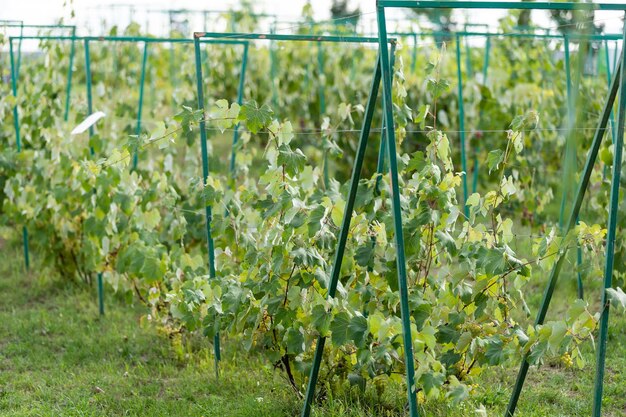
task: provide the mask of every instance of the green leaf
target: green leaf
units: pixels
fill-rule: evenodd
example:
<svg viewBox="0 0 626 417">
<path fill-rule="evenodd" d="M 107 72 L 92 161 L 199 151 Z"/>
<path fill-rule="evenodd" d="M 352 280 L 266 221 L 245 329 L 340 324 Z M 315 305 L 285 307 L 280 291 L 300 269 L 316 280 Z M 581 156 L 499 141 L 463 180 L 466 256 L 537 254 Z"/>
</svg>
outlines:
<svg viewBox="0 0 626 417">
<path fill-rule="evenodd" d="M 491 249 L 481 248 L 479 252 L 479 258 L 477 264 L 479 267 L 483 268 L 486 274 L 490 276 L 500 275 L 508 270 L 507 265 L 506 259 L 503 251 L 495 248 Z"/>
<path fill-rule="evenodd" d="M 478 193 L 473 193 L 467 198 L 466 205 L 472 207 L 478 206 L 480 202 L 480 194 Z"/>
<path fill-rule="evenodd" d="M 316 305 L 312 311 L 312 323 L 315 329 L 319 332 L 320 336 L 324 337 L 328 336 L 330 328 L 332 316 L 322 305 Z"/>
<path fill-rule="evenodd" d="M 556 350 L 558 349 L 566 334 L 568 329 L 566 323 L 561 321 L 552 323 L 552 332 L 548 340 L 549 346 Z"/>
<path fill-rule="evenodd" d="M 450 82 L 447 80 L 437 80 L 432 78 L 428 80 L 427 87 L 427 91 L 431 93 L 433 100 L 437 99 L 446 92 L 450 90 Z"/>
<path fill-rule="evenodd" d="M 141 274 L 150 282 L 155 282 L 162 279 L 164 277 L 166 269 L 160 259 L 154 256 L 146 256 L 141 270 Z"/>
<path fill-rule="evenodd" d="M 358 265 L 364 267 L 373 266 L 373 257 L 375 250 L 375 246 L 374 242 L 368 242 L 360 246 L 359 246 L 355 252 L 354 258 Z"/>
<path fill-rule="evenodd" d="M 248 129 L 253 133 L 257 133 L 271 123 L 273 111 L 265 104 L 259 108 L 257 102 L 252 100 L 242 104 L 237 120 L 245 122 Z"/>
<path fill-rule="evenodd" d="M 499 166 L 504 160 L 504 153 L 501 149 L 497 149 L 489 152 L 487 159 L 487 165 L 489 169 L 489 173 L 499 168 Z"/>
<path fill-rule="evenodd" d="M 485 352 L 485 356 L 487 360 L 490 365 L 498 365 L 502 363 L 504 359 L 503 342 L 499 339 L 491 339 L 488 344 Z"/>
<path fill-rule="evenodd" d="M 287 173 L 294 175 L 298 173 L 303 169 L 307 159 L 300 149 L 292 150 L 289 146 L 284 144 L 279 147 L 278 150 L 279 154 L 278 155 L 277 164 L 280 166 L 284 166 Z"/>
<path fill-rule="evenodd" d="M 469 398 L 469 392 L 467 386 L 463 384 L 459 384 L 453 387 L 455 388 L 450 389 L 446 395 L 447 398 L 450 399 L 453 404 L 457 404 Z"/>
<path fill-rule="evenodd" d="M 335 315 L 330 326 L 330 330 L 332 333 L 332 341 L 334 345 L 340 346 L 344 344 L 349 340 L 348 333 L 348 327 L 350 324 L 350 318 L 346 312 L 341 312 Z"/>
<path fill-rule="evenodd" d="M 360 347 L 364 346 L 366 341 L 366 337 L 368 333 L 368 326 L 367 319 L 362 316 L 354 316 L 351 320 L 348 326 L 348 335 L 349 339 L 353 340 L 356 346 Z"/>
<path fill-rule="evenodd" d="M 427 372 L 421 375 L 419 382 L 420 382 L 427 396 L 434 390 L 438 393 L 440 387 L 442 387 L 445 380 L 444 374 L 436 372 Z"/>
<path fill-rule="evenodd" d="M 322 227 L 321 221 L 324 217 L 326 210 L 325 206 L 319 205 L 310 211 L 308 220 L 307 224 L 309 237 L 313 237 Z"/>
<path fill-rule="evenodd" d="M 301 327 L 297 328 L 291 327 L 287 329 L 284 339 L 285 345 L 286 343 L 287 353 L 292 354 L 298 354 L 302 353 L 305 349 L 304 336 Z"/>
<path fill-rule="evenodd" d="M 606 294 L 607 298 L 613 306 L 621 308 L 622 310 L 626 310 L 626 293 L 619 287 L 615 288 L 606 288 Z"/>
<path fill-rule="evenodd" d="M 420 129 L 424 129 L 430 106 L 426 104 L 419 106 L 416 116 L 414 118 L 413 122 L 420 125 Z"/>
</svg>

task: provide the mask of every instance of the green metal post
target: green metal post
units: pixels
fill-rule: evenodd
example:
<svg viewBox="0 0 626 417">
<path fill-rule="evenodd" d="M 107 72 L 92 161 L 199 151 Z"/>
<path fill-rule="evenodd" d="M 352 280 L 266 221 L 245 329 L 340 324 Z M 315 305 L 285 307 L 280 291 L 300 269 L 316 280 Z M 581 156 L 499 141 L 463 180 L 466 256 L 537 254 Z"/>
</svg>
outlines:
<svg viewBox="0 0 626 417">
<path fill-rule="evenodd" d="M 410 314 L 408 302 L 408 291 L 406 265 L 400 198 L 395 132 L 395 125 L 393 117 L 392 86 L 392 81 L 389 54 L 387 47 L 388 42 L 384 8 L 378 2 L 377 9 L 380 59 L 381 63 L 384 118 L 386 122 L 386 132 L 392 199 L 395 238 L 397 257 L 398 283 L 400 299 L 400 305 L 402 325 L 409 409 L 410 417 L 418 417 L 415 379 L 413 349 L 411 333 Z"/>
<path fill-rule="evenodd" d="M 456 45 L 457 74 L 458 84 L 459 120 L 459 128 L 460 150 L 461 162 L 462 170 L 464 173 L 462 181 L 463 193 L 463 210 L 466 218 L 469 218 L 469 207 L 467 207 L 466 203 L 468 196 L 467 173 L 467 164 L 466 155 L 465 138 L 464 107 L 462 77 L 461 60 L 460 36 L 457 32 L 455 37 Z"/>
<path fill-rule="evenodd" d="M 612 171 L 610 201 L 607 231 L 606 257 L 604 273 L 604 288 L 601 305 L 602 309 L 599 327 L 599 340 L 598 344 L 593 409 L 592 417 L 601 417 L 603 385 L 607 345 L 610 304 L 607 295 L 607 289 L 612 288 L 612 283 L 617 222 L 619 203 L 619 195 L 622 164 L 623 143 L 626 119 L 626 56 L 622 52 L 621 65 L 621 82 L 618 109 L 618 130 L 616 139 L 614 143 L 614 154 Z M 622 48 L 626 47 L 626 23 L 624 29 L 624 42 Z"/>
<path fill-rule="evenodd" d="M 617 55 L 618 47 L 618 43 L 616 40 L 613 55 L 614 60 L 613 61 L 613 69 L 615 69 L 617 65 L 618 59 L 618 53 Z"/>
<path fill-rule="evenodd" d="M 64 120 L 68 122 L 70 103 L 71 91 L 72 77 L 74 61 L 75 51 L 75 41 L 73 38 L 71 42 L 70 53 L 68 71 L 67 77 L 66 96 Z M 72 31 L 72 37 L 74 38 L 76 35 L 76 28 L 74 27 Z"/>
<path fill-rule="evenodd" d="M 568 219 L 563 230 L 563 235 L 567 234 L 574 226 L 578 217 L 584 196 L 589 184 L 594 165 L 598 154 L 614 102 L 620 85 L 620 81 L 623 77 L 622 73 L 623 59 L 623 51 L 611 84 L 608 97 L 603 108 L 602 114 L 592 142 L 578 186 Z M 555 289 L 561 269 L 566 258 L 567 248 L 563 248 L 556 261 L 551 271 L 538 314 L 535 321 L 535 325 L 540 325 L 544 323 L 545 317 Z M 526 354 L 522 360 L 516 381 L 507 409 L 505 413 L 505 417 L 510 417 L 514 414 L 529 367 L 528 354 Z"/>
<path fill-rule="evenodd" d="M 570 60 L 570 54 L 569 39 L 568 35 L 564 35 L 564 57 L 566 77 L 566 95 L 567 103 L 568 125 L 568 137 L 566 143 L 566 147 L 563 160 L 564 166 L 564 188 L 560 206 L 559 219 L 559 227 L 562 228 L 563 226 L 568 193 L 570 187 L 568 179 L 568 168 L 570 167 L 571 141 L 574 138 L 571 132 L 574 122 L 574 115 L 572 95 L 571 67 Z"/>
<path fill-rule="evenodd" d="M 175 68 L 175 54 L 174 43 L 170 43 L 169 60 L 169 70 L 170 78 L 172 81 L 173 86 L 176 87 L 177 85 L 177 78 Z M 173 103 L 174 108 L 176 108 L 176 103 Z"/>
<path fill-rule="evenodd" d="M 209 175 L 208 153 L 204 102 L 203 81 L 201 55 L 200 42 L 198 37 L 194 37 L 195 62 L 197 83 L 197 91 L 198 107 L 202 112 L 202 117 L 200 121 L 200 142 L 201 144 L 203 184 L 205 184 Z M 210 205 L 205 205 L 206 234 L 209 263 L 209 277 L 214 280 L 216 276 L 214 246 L 211 230 L 212 214 L 212 209 Z M 216 376 L 219 376 L 219 361 L 221 360 L 220 347 L 220 338 L 218 333 L 214 338 L 214 343 L 215 365 Z"/>
<path fill-rule="evenodd" d="M 136 135 L 139 137 L 141 134 L 142 117 L 142 113 L 144 97 L 144 89 L 146 74 L 146 70 L 148 55 L 148 47 L 149 43 L 144 42 L 144 47 L 141 68 L 140 84 L 139 97 L 137 118 L 136 129 Z M 136 150 L 133 155 L 132 166 L 132 170 L 136 170 L 138 161 L 138 150 Z"/>
<path fill-rule="evenodd" d="M 418 44 L 418 39 L 417 34 L 413 33 L 412 37 L 413 41 L 412 56 L 412 61 L 411 65 L 412 73 L 416 71 L 417 60 Z"/>
<path fill-rule="evenodd" d="M 276 59 L 275 46 L 275 42 L 271 41 L 269 47 L 270 70 L 271 84 L 271 100 L 273 108 L 278 108 L 278 94 L 276 82 L 276 76 L 277 78 L 276 69 Z"/>
<path fill-rule="evenodd" d="M 471 50 L 469 44 L 469 39 L 468 37 L 464 37 L 465 41 L 464 45 L 465 47 L 466 71 L 467 78 L 471 78 L 472 74 L 471 54 Z"/>
<path fill-rule="evenodd" d="M 559 228 L 562 229 L 564 221 L 565 212 L 565 208 L 571 189 L 571 180 L 576 164 L 576 150 L 574 124 L 575 126 L 575 103 L 577 100 L 573 91 L 571 76 L 571 63 L 569 37 L 566 33 L 564 36 L 564 51 L 566 78 L 567 111 L 568 117 L 568 131 L 564 156 L 564 161 L 563 178 L 564 188 L 561 202 L 559 220 Z M 582 264 L 582 249 L 577 245 L 576 261 L 578 266 L 577 275 L 577 294 L 578 298 L 583 299 L 584 295 L 584 290 L 580 268 Z M 583 62 L 582 57 L 579 57 L 579 70 Z M 577 85 L 580 81 L 580 70 L 577 79 Z"/>
<path fill-rule="evenodd" d="M 14 58 L 13 43 L 12 39 L 10 37 L 9 39 L 11 78 L 12 92 L 14 97 L 17 97 L 17 72 Z M 14 125 L 16 136 L 16 141 L 17 151 L 21 153 L 21 139 L 19 123 L 18 112 L 17 104 L 13 107 Z"/>
<path fill-rule="evenodd" d="M 244 88 L 248 57 L 249 48 L 249 44 L 245 42 L 244 46 L 243 57 L 238 87 L 237 96 L 237 104 L 241 105 L 243 101 Z M 238 142 L 239 138 L 239 124 L 235 124 L 234 129 L 232 147 L 231 154 L 230 167 L 230 171 L 231 177 L 234 177 L 235 172 L 236 160 L 236 146 Z"/>
<path fill-rule="evenodd" d="M 85 72 L 87 96 L 88 114 L 93 114 L 92 80 L 92 77 L 90 65 L 90 58 L 89 39 L 84 39 L 85 61 Z M 103 276 L 102 272 L 98 272 L 97 277 L 98 305 L 99 303 L 99 313 L 102 317 L 105 311 L 104 306 L 104 299 Z M 95 132 L 93 125 L 89 127 L 89 137 L 91 138 Z M 90 153 L 92 157 L 95 156 L 95 152 L 92 146 L 90 148 Z"/>
<path fill-rule="evenodd" d="M 23 39 L 21 37 L 23 36 L 24 24 L 22 21 L 20 24 L 20 37 L 18 44 L 18 51 L 17 68 L 16 73 L 19 74 L 21 66 L 21 62 L 22 56 L 21 52 L 22 48 L 22 41 Z"/>
<path fill-rule="evenodd" d="M 611 71 L 609 55 L 609 51 L 608 40 L 605 40 L 605 61 L 606 65 L 607 81 L 610 86 L 611 80 Z M 614 143 L 616 138 L 615 120 L 613 110 L 610 117 L 610 122 L 612 142 Z M 617 46 L 615 49 L 617 50 Z"/>
<path fill-rule="evenodd" d="M 476 146 L 474 150 L 474 159 L 473 161 L 474 169 L 472 181 L 472 193 L 475 193 L 477 189 L 478 176 L 480 165 L 478 157 L 480 150 L 480 141 L 477 141 Z M 486 87 L 488 72 L 490 53 L 491 43 L 491 37 L 486 37 L 485 52 L 483 67 L 483 83 Z M 479 118 L 479 124 L 482 119 L 482 111 L 480 111 Z"/>
<path fill-rule="evenodd" d="M 386 155 L 387 149 L 385 137 L 386 123 L 383 113 L 383 118 L 380 141 L 378 157 L 377 168 L 377 176 L 376 180 L 375 187 L 376 192 L 379 192 L 380 184 L 383 175 L 386 169 Z M 393 77 L 395 62 L 396 42 L 393 42 L 390 47 L 390 62 L 392 77 Z"/>
<path fill-rule="evenodd" d="M 324 89 L 325 87 L 325 82 L 323 83 L 321 82 L 324 75 L 324 58 L 322 44 L 321 42 L 318 42 L 317 56 L 318 66 L 318 96 L 320 107 L 320 124 L 326 112 L 325 93 Z M 329 167 L 328 152 L 325 148 L 323 151 L 323 174 L 324 186 L 327 191 L 330 183 L 329 172 Z"/>
<path fill-rule="evenodd" d="M 17 71 L 14 58 L 13 43 L 12 39 L 9 36 L 10 61 L 11 83 L 13 96 L 17 98 Z M 13 108 L 14 126 L 16 137 L 16 142 L 17 152 L 20 153 L 22 148 L 21 143 L 21 139 L 19 121 L 19 115 L 17 106 L 17 102 Z M 25 225 L 22 229 L 23 248 L 25 267 L 27 271 L 30 266 L 28 231 Z"/>
<path fill-rule="evenodd" d="M 327 298 L 334 298 L 335 296 L 342 264 L 357 193 L 358 185 L 370 131 L 381 79 L 381 62 L 379 57 L 377 57 L 374 75 L 366 108 L 358 146 L 357 153 L 353 168 L 349 191 L 344 213 L 333 264 L 330 277 L 330 283 L 328 289 Z M 325 345 L 326 337 L 320 336 L 318 339 L 307 387 L 304 404 L 301 417 L 310 417 L 311 408 Z"/>
</svg>

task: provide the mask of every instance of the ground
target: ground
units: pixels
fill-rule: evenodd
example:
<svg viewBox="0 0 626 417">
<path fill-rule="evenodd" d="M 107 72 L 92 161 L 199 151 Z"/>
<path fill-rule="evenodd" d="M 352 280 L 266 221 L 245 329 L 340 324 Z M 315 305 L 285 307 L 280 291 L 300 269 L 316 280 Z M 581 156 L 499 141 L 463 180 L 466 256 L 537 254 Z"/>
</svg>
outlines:
<svg viewBox="0 0 626 417">
<path fill-rule="evenodd" d="M 106 317 L 98 318 L 94 288 L 81 287 L 39 270 L 36 264 L 28 273 L 24 273 L 19 245 L 0 242 L 3 257 L 0 261 L 0 416 L 192 416 L 217 417 L 298 416 L 301 403 L 290 390 L 278 371 L 274 371 L 258 358 L 225 347 L 220 379 L 216 379 L 209 345 L 196 344 L 192 355 L 145 320 L 146 310 L 139 305 L 132 305 L 108 293 Z M 530 371 L 517 416 L 590 416 L 594 352 L 589 346 L 585 353 L 590 364 L 583 370 L 566 369 L 557 362 Z M 355 392 L 336 394 L 315 407 L 314 416 L 360 417 L 367 416 L 401 416 L 404 394 L 400 386 L 387 387 L 382 400 L 370 391 L 363 397 Z M 479 382 L 477 399 L 451 409 L 439 404 L 429 404 L 420 414 L 428 416 L 480 416 L 479 403 L 485 404 L 487 416 L 502 416 L 516 368 L 489 371 Z M 626 321 L 623 316 L 613 315 L 605 391 L 604 416 L 626 416 Z"/>
</svg>

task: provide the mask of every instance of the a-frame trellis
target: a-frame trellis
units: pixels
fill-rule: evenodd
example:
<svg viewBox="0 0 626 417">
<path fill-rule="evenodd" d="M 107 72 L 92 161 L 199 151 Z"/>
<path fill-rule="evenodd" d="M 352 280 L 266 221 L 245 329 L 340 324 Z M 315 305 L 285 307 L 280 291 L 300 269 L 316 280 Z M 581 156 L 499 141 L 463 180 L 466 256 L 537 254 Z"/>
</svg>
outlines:
<svg viewBox="0 0 626 417">
<path fill-rule="evenodd" d="M 388 41 L 385 14 L 387 8 L 437 9 L 544 10 L 601 10 L 626 12 L 626 4 L 525 2 L 447 1 L 377 0 L 377 12 L 379 52 L 355 162 L 338 244 L 329 291 L 330 296 L 335 295 L 332 291 L 336 286 L 344 252 L 364 155 L 371 126 L 373 111 L 382 79 L 382 92 L 384 116 L 387 127 L 384 133 L 387 145 L 391 185 L 399 286 L 409 410 L 410 417 L 418 417 L 410 320 L 406 269 L 398 177 L 395 132 L 393 112 L 390 58 L 386 45 Z M 607 99 L 587 157 L 583 173 L 579 181 L 573 204 L 563 230 L 565 234 L 575 225 L 607 125 L 616 96 L 620 92 L 617 135 L 614 145 L 615 152 L 612 171 L 604 281 L 599 335 L 593 408 L 593 417 L 600 417 L 608 330 L 609 308 L 610 303 L 605 291 L 612 286 L 616 229 L 624 131 L 626 115 L 626 78 L 624 72 L 624 54 L 622 53 L 614 74 Z M 551 272 L 535 324 L 543 324 L 567 251 L 563 250 L 559 255 Z M 309 417 L 322 356 L 325 338 L 319 337 L 301 417 Z M 508 417 L 514 413 L 529 366 L 527 355 L 523 359 L 511 399 L 505 414 Z"/>
</svg>

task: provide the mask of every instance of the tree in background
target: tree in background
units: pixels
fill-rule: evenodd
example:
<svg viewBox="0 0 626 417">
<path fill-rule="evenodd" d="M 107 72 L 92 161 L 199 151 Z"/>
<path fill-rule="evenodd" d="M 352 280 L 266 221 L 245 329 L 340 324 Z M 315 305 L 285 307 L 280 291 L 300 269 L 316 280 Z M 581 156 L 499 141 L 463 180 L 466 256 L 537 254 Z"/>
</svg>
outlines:
<svg viewBox="0 0 626 417">
<path fill-rule="evenodd" d="M 358 7 L 354 9 L 349 9 L 349 0 L 333 0 L 330 11 L 331 13 L 331 19 L 336 20 L 341 19 L 338 23 L 352 26 L 356 27 L 358 23 L 360 15 L 360 8 Z"/>
</svg>

